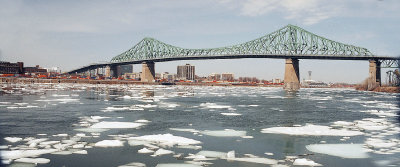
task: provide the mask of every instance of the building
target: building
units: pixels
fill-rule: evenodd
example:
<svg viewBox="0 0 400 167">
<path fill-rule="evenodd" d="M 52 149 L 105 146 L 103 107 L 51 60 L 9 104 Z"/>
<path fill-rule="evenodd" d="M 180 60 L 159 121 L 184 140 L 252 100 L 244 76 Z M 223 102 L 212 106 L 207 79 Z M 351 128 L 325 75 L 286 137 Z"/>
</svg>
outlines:
<svg viewBox="0 0 400 167">
<path fill-rule="evenodd" d="M 122 66 L 117 66 L 117 76 L 121 76 L 125 74 L 126 73 L 133 73 L 133 65 L 120 65 Z"/>
<path fill-rule="evenodd" d="M 234 81 L 234 74 L 232 73 L 222 73 L 221 76 L 221 80 L 226 81 L 232 81 L 230 82 Z"/>
<path fill-rule="evenodd" d="M 24 70 L 25 74 L 31 75 L 42 74 L 47 74 L 47 69 L 44 69 L 42 68 L 38 65 L 34 66 L 36 67 L 25 67 Z"/>
<path fill-rule="evenodd" d="M 189 65 L 191 64 L 187 64 L 183 66 L 178 66 L 177 69 L 177 79 L 182 80 L 195 80 L 195 66 Z"/>
<path fill-rule="evenodd" d="M 221 75 L 216 73 L 213 73 L 208 76 L 208 80 L 213 81 L 220 81 L 221 79 Z"/>
<path fill-rule="evenodd" d="M 140 73 L 126 73 L 123 75 L 122 75 L 124 79 L 127 79 L 140 80 L 141 75 L 141 71 Z"/>
<path fill-rule="evenodd" d="M 24 66 L 23 62 L 12 63 L 8 62 L 0 61 L 0 74 L 23 74 L 24 72 Z"/>
</svg>

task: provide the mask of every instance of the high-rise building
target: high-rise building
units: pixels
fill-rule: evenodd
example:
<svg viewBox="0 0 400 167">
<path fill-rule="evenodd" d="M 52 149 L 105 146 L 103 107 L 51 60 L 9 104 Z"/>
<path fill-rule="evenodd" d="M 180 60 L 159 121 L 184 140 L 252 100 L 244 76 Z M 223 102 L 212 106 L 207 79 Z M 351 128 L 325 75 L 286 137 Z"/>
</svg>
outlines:
<svg viewBox="0 0 400 167">
<path fill-rule="evenodd" d="M 187 64 L 182 66 L 177 66 L 177 78 L 181 80 L 195 80 L 195 66 L 189 65 L 191 64 Z"/>
</svg>

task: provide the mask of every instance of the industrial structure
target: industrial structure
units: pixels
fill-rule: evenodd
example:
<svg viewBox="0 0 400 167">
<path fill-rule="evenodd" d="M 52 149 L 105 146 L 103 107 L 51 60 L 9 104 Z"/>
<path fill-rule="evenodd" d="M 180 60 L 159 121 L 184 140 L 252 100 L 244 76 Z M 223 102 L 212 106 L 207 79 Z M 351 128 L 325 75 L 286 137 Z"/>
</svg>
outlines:
<svg viewBox="0 0 400 167">
<path fill-rule="evenodd" d="M 276 31 L 251 41 L 240 44 L 225 47 L 206 49 L 185 49 L 167 44 L 152 38 L 145 38 L 130 49 L 111 59 L 110 63 L 93 64 L 67 72 L 71 74 L 82 73 L 98 69 L 106 69 L 106 75 L 110 76 L 118 74 L 115 71 L 118 66 L 132 64 L 142 64 L 142 70 L 141 81 L 146 82 L 155 82 L 155 63 L 159 62 L 183 60 L 220 59 L 260 58 L 267 58 L 286 59 L 284 81 L 284 89 L 291 90 L 298 90 L 300 86 L 299 61 L 301 59 L 345 60 L 360 60 L 369 61 L 369 70 L 368 89 L 373 89 L 381 84 L 381 79 L 380 70 L 381 66 L 399 68 L 400 57 L 386 57 L 374 55 L 367 49 L 330 40 L 312 33 L 294 25 L 288 25 Z"/>
</svg>

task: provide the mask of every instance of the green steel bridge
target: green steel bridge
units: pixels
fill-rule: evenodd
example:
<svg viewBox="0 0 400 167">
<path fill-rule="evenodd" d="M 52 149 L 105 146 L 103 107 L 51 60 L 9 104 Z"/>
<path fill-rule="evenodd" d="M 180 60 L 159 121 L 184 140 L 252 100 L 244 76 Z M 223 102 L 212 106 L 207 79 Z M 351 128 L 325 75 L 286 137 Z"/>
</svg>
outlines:
<svg viewBox="0 0 400 167">
<path fill-rule="evenodd" d="M 222 59 L 258 58 L 274 58 L 295 60 L 291 62 L 298 66 L 298 59 L 318 59 L 341 60 L 366 60 L 373 61 L 379 69 L 382 67 L 399 67 L 400 57 L 378 56 L 373 54 L 367 49 L 334 41 L 312 33 L 294 25 L 288 25 L 276 31 L 256 39 L 240 44 L 225 47 L 201 49 L 188 49 L 170 45 L 152 38 L 145 38 L 128 50 L 112 58 L 110 62 L 104 63 L 93 64 L 70 71 L 69 74 L 86 72 L 94 69 L 107 67 L 111 69 L 116 66 L 132 64 L 144 64 L 149 65 L 150 73 L 154 73 L 154 62 L 160 62 L 182 60 Z M 155 79 L 150 76 L 147 81 Z"/>
</svg>

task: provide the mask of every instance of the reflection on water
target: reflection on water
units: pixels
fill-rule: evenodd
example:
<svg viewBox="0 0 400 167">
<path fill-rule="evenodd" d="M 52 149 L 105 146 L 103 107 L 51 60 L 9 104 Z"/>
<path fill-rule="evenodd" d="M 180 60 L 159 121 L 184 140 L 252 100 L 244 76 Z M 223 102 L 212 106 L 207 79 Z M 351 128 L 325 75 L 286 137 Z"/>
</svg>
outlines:
<svg viewBox="0 0 400 167">
<path fill-rule="evenodd" d="M 0 96 L 0 152 L 3 164 L 18 165 L 59 166 L 119 166 L 129 164 L 152 166 L 168 163 L 191 164 L 198 166 L 293 166 L 294 162 L 306 162 L 310 164 L 321 164 L 325 166 L 385 166 L 390 165 L 399 166 L 400 151 L 398 94 L 368 93 L 345 89 L 304 89 L 294 92 L 288 92 L 278 88 L 238 87 L 173 86 L 101 85 L 57 84 L 42 85 L 38 84 L 26 85 L 2 85 Z M 340 146 L 344 148 L 353 148 L 353 142 L 358 149 L 345 151 L 357 155 L 365 155 L 364 150 L 369 153 L 361 159 L 337 157 L 352 157 L 331 148 L 329 153 L 319 150 L 317 154 L 307 149 L 308 145 L 319 144 L 324 148 L 331 146 L 326 144 L 345 144 Z"/>
</svg>

